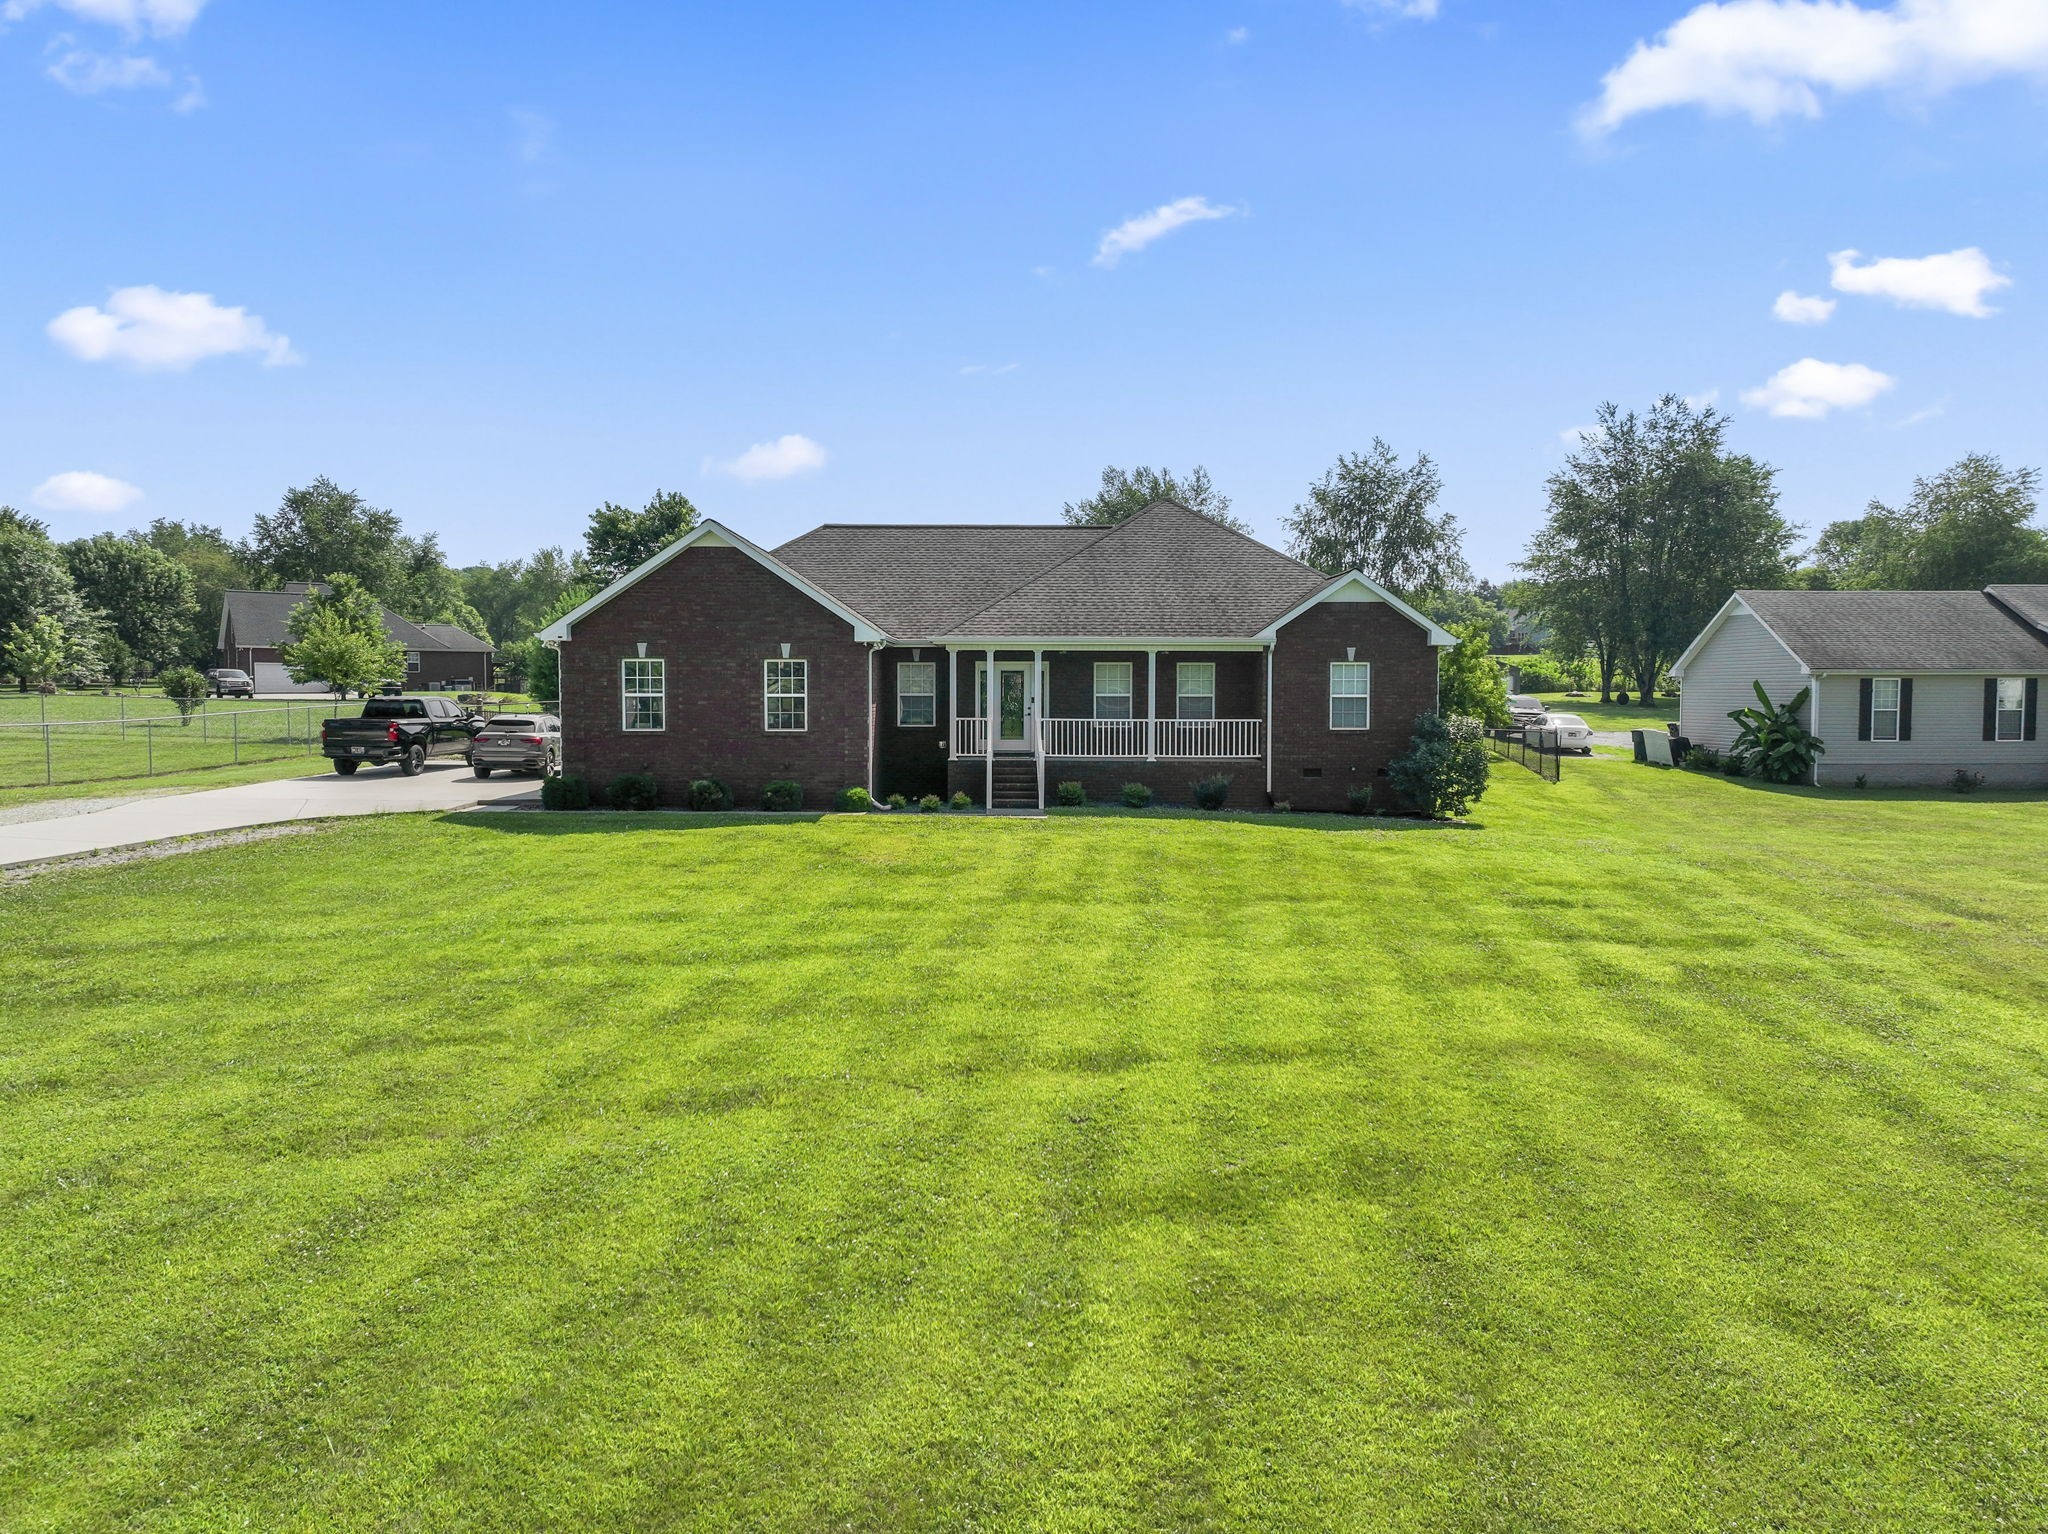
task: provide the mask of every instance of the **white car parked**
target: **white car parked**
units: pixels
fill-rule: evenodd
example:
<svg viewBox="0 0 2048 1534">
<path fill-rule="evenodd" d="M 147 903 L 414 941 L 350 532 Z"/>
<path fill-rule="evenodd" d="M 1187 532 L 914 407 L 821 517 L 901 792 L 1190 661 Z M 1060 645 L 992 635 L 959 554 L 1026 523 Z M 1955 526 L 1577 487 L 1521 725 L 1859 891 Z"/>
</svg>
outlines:
<svg viewBox="0 0 2048 1534">
<path fill-rule="evenodd" d="M 1580 715 L 1546 712 L 1526 725 L 1527 736 L 1531 743 L 1549 749 L 1580 752 L 1591 756 L 1593 745 L 1593 732 Z"/>
</svg>

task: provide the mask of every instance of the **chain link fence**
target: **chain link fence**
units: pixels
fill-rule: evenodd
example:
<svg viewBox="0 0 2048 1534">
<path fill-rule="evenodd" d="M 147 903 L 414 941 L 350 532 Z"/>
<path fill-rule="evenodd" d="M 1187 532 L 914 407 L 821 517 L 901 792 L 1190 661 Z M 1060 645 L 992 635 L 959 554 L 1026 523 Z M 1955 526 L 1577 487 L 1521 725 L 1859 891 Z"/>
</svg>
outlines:
<svg viewBox="0 0 2048 1534">
<path fill-rule="evenodd" d="M 224 707 L 216 700 L 178 700 L 159 697 L 62 698 L 60 707 L 45 707 L 42 719 L 21 718 L 17 707 L 0 720 L 0 789 L 161 775 L 319 754 L 321 721 L 361 707 L 335 701 Z M 48 717 L 60 711 L 93 715 L 66 719 Z"/>
<path fill-rule="evenodd" d="M 1519 728 L 1487 730 L 1487 743 L 1493 755 L 1516 763 L 1536 773 L 1547 781 L 1555 783 L 1561 780 L 1562 750 L 1557 746 L 1555 732 L 1530 731 Z"/>
</svg>

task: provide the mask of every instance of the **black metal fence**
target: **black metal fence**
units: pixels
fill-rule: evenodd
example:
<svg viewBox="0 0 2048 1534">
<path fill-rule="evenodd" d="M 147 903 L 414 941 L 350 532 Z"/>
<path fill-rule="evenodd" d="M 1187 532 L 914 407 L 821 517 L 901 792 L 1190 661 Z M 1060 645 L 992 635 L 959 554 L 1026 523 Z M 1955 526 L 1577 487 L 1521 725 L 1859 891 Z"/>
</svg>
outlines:
<svg viewBox="0 0 2048 1534">
<path fill-rule="evenodd" d="M 1554 784 L 1561 780 L 1562 752 L 1553 745 L 1529 740 L 1529 732 L 1519 728 L 1487 730 L 1487 746 L 1495 756 L 1515 762 Z"/>
</svg>

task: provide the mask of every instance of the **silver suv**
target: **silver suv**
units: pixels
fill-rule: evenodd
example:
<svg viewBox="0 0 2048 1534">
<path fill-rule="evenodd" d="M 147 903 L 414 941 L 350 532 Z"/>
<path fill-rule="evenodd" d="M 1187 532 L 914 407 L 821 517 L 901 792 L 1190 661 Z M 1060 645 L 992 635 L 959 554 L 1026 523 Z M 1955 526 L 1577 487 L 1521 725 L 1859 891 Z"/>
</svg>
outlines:
<svg viewBox="0 0 2048 1534">
<path fill-rule="evenodd" d="M 474 733 L 470 746 L 470 760 L 475 777 L 487 779 L 496 768 L 536 773 L 549 778 L 560 771 L 561 737 L 560 719 L 552 714 L 500 714 L 489 717 Z"/>
</svg>

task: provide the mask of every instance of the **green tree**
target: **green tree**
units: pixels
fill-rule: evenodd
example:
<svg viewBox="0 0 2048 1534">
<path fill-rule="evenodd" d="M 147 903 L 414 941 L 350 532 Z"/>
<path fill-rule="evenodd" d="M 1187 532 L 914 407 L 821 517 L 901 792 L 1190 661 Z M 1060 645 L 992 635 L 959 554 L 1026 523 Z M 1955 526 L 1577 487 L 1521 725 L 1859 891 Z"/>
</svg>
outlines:
<svg viewBox="0 0 2048 1534">
<path fill-rule="evenodd" d="M 62 555 L 36 520 L 0 507 L 0 635 L 18 628 L 26 631 L 41 618 L 50 618 L 64 637 L 65 656 L 62 665 L 38 679 L 45 680 L 68 669 L 97 670 L 103 627 L 100 617 L 79 598 Z M 16 671 L 17 682 L 25 691 L 32 680 Z"/>
<path fill-rule="evenodd" d="M 1485 793 L 1490 781 L 1489 756 L 1478 721 L 1471 718 L 1431 712 L 1417 718 L 1409 752 L 1389 765 L 1389 778 L 1394 791 L 1411 811 L 1432 818 L 1447 818 L 1463 815 Z"/>
<path fill-rule="evenodd" d="M 494 636 L 506 650 L 528 639 L 560 596 L 579 582 L 576 567 L 559 547 L 543 548 L 528 558 L 468 567 L 461 571 L 465 598 L 487 627 L 479 633 Z"/>
<path fill-rule="evenodd" d="M 515 667 L 524 677 L 526 693 L 543 702 L 560 702 L 559 652 L 529 633 L 525 637 L 508 643 L 504 649 Z M 594 594 L 588 586 L 575 586 L 561 593 L 533 626 L 537 630 L 567 615 Z"/>
<path fill-rule="evenodd" d="M 16 676 L 24 689 L 51 681 L 68 669 L 74 652 L 71 640 L 60 620 L 48 614 L 40 614 L 23 623 L 14 623 L 7 628 L 4 646 L 0 646 L 8 670 Z"/>
<path fill-rule="evenodd" d="M 1974 589 L 1991 584 L 2048 583 L 2048 533 L 2036 526 L 2040 471 L 2028 468 L 2009 470 L 1993 455 L 1971 454 L 1934 478 L 1917 478 L 1907 504 L 1896 509 L 1873 499 L 1863 517 L 1831 523 L 1822 533 L 1809 555 L 1811 570 L 1829 585 L 1839 589 Z"/>
<path fill-rule="evenodd" d="M 1727 416 L 1667 394 L 1644 416 L 1604 403 L 1598 423 L 1548 484 L 1549 511 L 1520 564 L 1535 583 L 1535 608 L 1562 649 L 1591 649 L 1598 665 L 1602 700 L 1608 699 L 1616 673 L 1627 673 L 1647 702 L 1653 699 L 1664 669 L 1738 587 L 1783 587 L 1791 577 L 1787 555 L 1796 532 L 1777 512 L 1773 470 L 1726 447 Z"/>
<path fill-rule="evenodd" d="M 372 506 L 353 490 L 345 490 L 323 475 L 308 486 L 287 489 L 275 514 L 259 514 L 242 557 L 271 583 L 323 581 L 338 573 L 348 574 L 380 600 L 399 589 L 404 572 L 398 545 L 404 536 L 400 519 L 393 512 Z"/>
<path fill-rule="evenodd" d="M 340 698 L 352 691 L 366 693 L 385 681 L 405 675 L 405 648 L 389 637 L 383 625 L 381 605 L 356 576 L 337 571 L 328 578 L 328 590 L 315 592 L 293 609 L 286 622 L 290 640 L 281 647 L 280 656 L 293 682 L 323 681 Z"/>
<path fill-rule="evenodd" d="M 175 661 L 188 641 L 197 603 L 193 578 L 184 566 L 145 541 L 105 532 L 64 545 L 62 551 L 76 590 L 87 605 L 104 613 L 111 638 L 127 654 L 157 669 Z M 113 647 L 102 645 L 110 664 L 117 662 Z"/>
<path fill-rule="evenodd" d="M 203 673 L 192 666 L 180 665 L 165 669 L 157 679 L 163 693 L 177 705 L 181 716 L 181 723 L 188 725 L 192 714 L 203 704 L 208 684 Z"/>
<path fill-rule="evenodd" d="M 638 512 L 608 501 L 591 514 L 585 536 L 585 562 L 600 585 L 609 585 L 693 529 L 700 518 L 696 508 L 684 495 L 657 490 L 644 509 Z"/>
<path fill-rule="evenodd" d="M 1249 525 L 1230 514 L 1230 499 L 1215 488 L 1205 468 L 1198 465 L 1183 479 L 1170 471 L 1143 466 L 1127 471 L 1109 465 L 1102 470 L 1101 487 L 1095 495 L 1063 506 L 1061 515 L 1068 524 L 1088 526 L 1118 525 L 1157 501 L 1173 501 L 1237 531 L 1249 534 Z"/>
<path fill-rule="evenodd" d="M 1472 585 L 1471 572 L 1462 554 L 1462 532 L 1454 516 L 1434 510 L 1443 486 L 1434 462 L 1423 453 L 1405 468 L 1389 444 L 1376 436 L 1365 453 L 1341 455 L 1284 522 L 1294 556 L 1331 575 L 1357 570 L 1406 597 L 1462 591 Z"/>
<path fill-rule="evenodd" d="M 1457 646 L 1440 651 L 1438 701 L 1438 711 L 1445 715 L 1477 719 L 1488 727 L 1505 727 L 1511 722 L 1504 679 L 1499 665 L 1493 658 L 1489 627 L 1483 620 L 1450 629 L 1458 640 Z"/>
<path fill-rule="evenodd" d="M 194 666 L 212 664 L 216 656 L 225 591 L 251 588 L 264 582 L 264 577 L 246 564 L 234 544 L 219 528 L 158 518 L 144 531 L 133 536 L 180 564 L 191 576 L 195 601 L 193 612 L 176 655 Z"/>
</svg>

